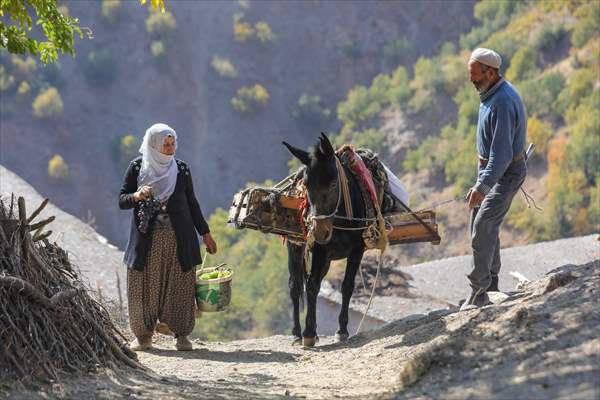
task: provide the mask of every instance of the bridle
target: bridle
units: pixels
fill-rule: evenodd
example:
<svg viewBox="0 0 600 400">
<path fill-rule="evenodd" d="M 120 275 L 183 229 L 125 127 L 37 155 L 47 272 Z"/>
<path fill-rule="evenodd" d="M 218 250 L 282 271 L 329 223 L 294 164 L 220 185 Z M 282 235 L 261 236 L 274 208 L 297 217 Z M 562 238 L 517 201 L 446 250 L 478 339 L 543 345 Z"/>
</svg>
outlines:
<svg viewBox="0 0 600 400">
<path fill-rule="evenodd" d="M 377 218 L 361 218 L 350 216 L 346 216 L 338 215 L 339 207 L 343 198 L 347 209 L 351 207 L 351 201 L 348 190 L 342 190 L 342 181 L 345 180 L 345 185 L 347 185 L 347 179 L 342 171 L 343 171 L 343 167 L 338 157 L 335 156 L 336 163 L 337 181 L 336 185 L 338 194 L 335 209 L 330 214 L 325 214 L 311 215 L 308 217 L 309 221 L 318 220 L 325 220 L 330 218 L 356 222 L 370 222 L 377 221 Z M 368 225 L 352 228 L 333 225 L 333 229 L 344 230 L 363 230 L 368 228 Z M 313 205 L 307 193 L 308 204 L 313 208 Z M 342 178 L 342 173 L 345 176 Z"/>
</svg>

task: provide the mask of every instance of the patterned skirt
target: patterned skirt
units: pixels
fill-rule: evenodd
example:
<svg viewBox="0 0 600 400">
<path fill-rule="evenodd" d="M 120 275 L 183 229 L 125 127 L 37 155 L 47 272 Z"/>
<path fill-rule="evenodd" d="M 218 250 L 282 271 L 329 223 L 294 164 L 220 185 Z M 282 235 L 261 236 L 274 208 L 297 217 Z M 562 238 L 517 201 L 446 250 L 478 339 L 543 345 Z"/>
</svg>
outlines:
<svg viewBox="0 0 600 400">
<path fill-rule="evenodd" d="M 187 336 L 193 331 L 195 320 L 195 273 L 193 268 L 187 272 L 182 272 L 177 255 L 177 244 L 174 231 L 170 224 L 164 225 L 156 224 L 153 229 L 147 264 L 143 271 L 128 269 L 127 277 L 128 305 L 130 324 L 132 331 L 138 339 L 146 340 L 152 336 L 157 321 L 167 324 L 176 337 L 181 336 Z"/>
</svg>

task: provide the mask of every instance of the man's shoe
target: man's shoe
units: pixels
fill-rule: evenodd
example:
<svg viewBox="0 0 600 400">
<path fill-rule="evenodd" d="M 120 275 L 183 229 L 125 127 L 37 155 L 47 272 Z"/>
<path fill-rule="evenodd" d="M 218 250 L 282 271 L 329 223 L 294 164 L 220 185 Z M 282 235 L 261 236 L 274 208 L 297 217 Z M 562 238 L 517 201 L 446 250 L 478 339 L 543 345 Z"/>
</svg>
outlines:
<svg viewBox="0 0 600 400">
<path fill-rule="evenodd" d="M 498 285 L 498 276 L 493 276 L 491 279 L 491 283 L 489 287 L 487 288 L 486 292 L 498 292 L 500 291 Z"/>
<path fill-rule="evenodd" d="M 147 350 L 152 349 L 152 340 L 151 338 L 144 340 L 140 340 L 138 337 L 131 342 L 129 346 L 131 350 L 136 351 L 143 351 Z"/>
<path fill-rule="evenodd" d="M 489 298 L 485 290 L 481 288 L 473 289 L 470 296 L 461 304 L 460 311 L 481 307 L 490 304 Z"/>
<path fill-rule="evenodd" d="M 193 350 L 193 346 L 189 339 L 185 336 L 180 336 L 175 339 L 175 346 L 178 351 L 189 351 Z"/>
</svg>

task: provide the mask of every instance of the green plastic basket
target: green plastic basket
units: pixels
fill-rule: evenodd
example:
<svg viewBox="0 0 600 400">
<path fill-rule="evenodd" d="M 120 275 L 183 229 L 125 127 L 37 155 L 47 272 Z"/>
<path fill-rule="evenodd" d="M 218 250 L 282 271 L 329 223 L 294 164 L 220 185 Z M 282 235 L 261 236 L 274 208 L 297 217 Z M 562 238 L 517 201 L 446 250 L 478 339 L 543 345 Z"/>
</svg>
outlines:
<svg viewBox="0 0 600 400">
<path fill-rule="evenodd" d="M 195 291 L 198 308 L 204 312 L 215 312 L 222 311 L 230 304 L 232 291 L 231 288 L 231 284 L 233 276 L 233 271 L 229 268 L 225 267 L 225 263 L 217 267 L 201 268 L 196 273 L 197 278 L 196 283 L 196 291 Z M 232 273 L 228 277 L 205 280 L 198 279 L 199 276 L 205 273 L 213 272 L 218 269 Z"/>
</svg>

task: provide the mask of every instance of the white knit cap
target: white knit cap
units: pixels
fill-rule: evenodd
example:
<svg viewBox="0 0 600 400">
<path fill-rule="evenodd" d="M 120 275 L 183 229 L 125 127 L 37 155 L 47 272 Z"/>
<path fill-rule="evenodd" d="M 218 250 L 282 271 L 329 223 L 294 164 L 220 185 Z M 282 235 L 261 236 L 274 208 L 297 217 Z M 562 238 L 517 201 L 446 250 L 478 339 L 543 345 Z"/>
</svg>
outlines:
<svg viewBox="0 0 600 400">
<path fill-rule="evenodd" d="M 497 69 L 501 66 L 502 60 L 500 55 L 494 51 L 486 48 L 478 48 L 473 51 L 471 55 L 470 60 L 474 60 L 480 62 L 480 63 Z"/>
</svg>

